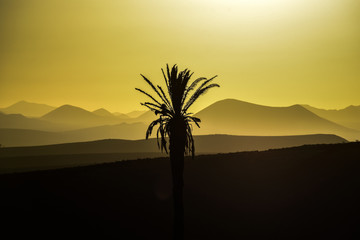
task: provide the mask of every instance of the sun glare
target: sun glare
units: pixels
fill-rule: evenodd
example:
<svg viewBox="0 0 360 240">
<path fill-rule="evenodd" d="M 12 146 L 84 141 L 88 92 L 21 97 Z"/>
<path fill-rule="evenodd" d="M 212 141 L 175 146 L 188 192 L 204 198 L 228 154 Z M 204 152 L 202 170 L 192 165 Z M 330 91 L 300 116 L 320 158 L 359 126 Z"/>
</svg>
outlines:
<svg viewBox="0 0 360 240">
<path fill-rule="evenodd" d="M 299 5 L 300 4 L 305 2 L 307 1 L 295 0 L 290 0 L 292 1 L 286 0 L 203 0 L 202 3 L 203 4 L 222 6 L 229 7 L 246 7 L 251 8 L 268 7 L 281 9 L 292 8 Z"/>
<path fill-rule="evenodd" d="M 281 22 L 285 24 L 290 20 L 295 19 L 303 14 L 309 9 L 305 6 L 309 6 L 310 1 L 298 0 L 225 0 L 204 0 L 202 1 L 196 2 L 201 9 L 210 9 L 219 14 L 221 21 L 232 21 L 244 23 L 269 25 Z"/>
<path fill-rule="evenodd" d="M 119 1 L 71 0 L 52 1 L 28 0 L 29 4 L 0 4 L 0 29 L 3 45 L 0 61 L 0 100 L 2 107 L 23 99 L 35 102 L 46 102 L 51 105 L 60 105 L 66 102 L 92 109 L 104 107 L 114 111 L 125 111 L 140 110 L 136 93 L 132 95 L 134 82 L 138 82 L 138 73 L 161 74 L 158 69 L 166 63 L 189 67 L 197 74 L 218 74 L 224 82 L 216 95 L 205 96 L 200 102 L 199 109 L 212 102 L 226 98 L 239 98 L 264 104 L 279 105 L 306 103 L 329 108 L 345 106 L 358 103 L 359 55 L 360 30 L 358 26 L 360 14 L 359 0 L 185 0 L 179 1 L 157 0 L 138 1 L 128 0 Z M 314 93 L 304 96 L 299 88 L 308 93 L 309 85 Z M 336 90 L 340 99 L 334 99 L 332 92 Z M 279 94 L 267 91 L 272 86 Z"/>
</svg>

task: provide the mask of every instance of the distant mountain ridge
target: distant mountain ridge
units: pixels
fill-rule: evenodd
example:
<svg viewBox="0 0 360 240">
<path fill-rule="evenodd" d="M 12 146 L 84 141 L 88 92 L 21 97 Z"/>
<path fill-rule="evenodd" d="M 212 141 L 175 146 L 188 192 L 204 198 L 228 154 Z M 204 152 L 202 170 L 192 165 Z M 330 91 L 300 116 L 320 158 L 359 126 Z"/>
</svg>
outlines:
<svg viewBox="0 0 360 240">
<path fill-rule="evenodd" d="M 345 127 L 318 116 L 300 105 L 295 105 L 287 107 L 272 107 L 259 105 L 233 99 L 225 99 L 217 102 L 196 113 L 195 116 L 202 120 L 200 129 L 194 128 L 195 134 L 225 134 L 248 135 L 265 135 L 269 136 L 284 135 L 292 135 L 315 134 L 319 133 L 326 134 L 335 134 L 350 139 L 354 139 L 358 137 L 360 132 Z"/>
<path fill-rule="evenodd" d="M 133 111 L 126 113 L 126 115 L 132 118 L 136 118 L 145 113 L 146 112 L 148 111 L 146 110 L 142 111 Z"/>
<path fill-rule="evenodd" d="M 99 109 L 93 111 L 92 113 L 93 113 L 99 116 L 110 117 L 116 116 L 115 115 L 111 113 L 107 110 L 103 108 L 99 108 Z"/>
<path fill-rule="evenodd" d="M 70 125 L 77 126 L 80 128 L 91 127 L 105 125 L 114 124 L 118 124 L 124 121 L 123 119 L 112 114 L 104 109 L 99 109 L 93 112 L 88 111 L 84 109 L 75 106 L 69 105 L 64 105 L 58 108 L 57 108 L 41 117 L 41 119 L 57 123 L 67 124 Z"/>
<path fill-rule="evenodd" d="M 37 118 L 32 118 L 26 117 L 20 114 L 5 114 L 0 112 L 0 128 L 24 129 L 34 130 L 47 131 L 63 131 L 68 129 L 68 127 L 63 125 L 64 124 L 59 124 L 51 122 Z"/>
<path fill-rule="evenodd" d="M 264 106 L 233 99 L 226 99 L 217 102 L 194 114 L 202 120 L 200 129 L 193 125 L 194 135 L 224 134 L 239 135 L 268 136 L 291 135 L 326 134 L 334 134 L 350 140 L 360 139 L 360 131 L 359 131 L 342 126 L 339 122 L 329 120 L 325 117 L 319 116 L 323 111 L 319 110 L 320 113 L 316 113 L 308 107 L 299 105 L 295 105 L 287 107 L 274 107 Z M 132 118 L 122 114 L 114 114 L 102 108 L 96 110 L 92 112 L 86 110 L 72 105 L 63 105 L 45 114 L 40 118 L 31 118 L 23 116 L 19 114 L 6 114 L 0 113 L 0 128 L 7 129 L 22 129 L 52 132 L 57 132 L 60 134 L 46 135 L 49 137 L 40 137 L 41 141 L 33 140 L 34 143 L 41 144 L 49 143 L 43 139 L 52 139 L 51 143 L 58 143 L 63 142 L 65 138 L 71 141 L 86 141 L 110 138 L 139 139 L 144 137 L 147 125 L 157 118 L 153 112 L 149 111 L 139 111 L 132 113 L 138 116 Z M 346 113 L 354 119 L 357 119 L 357 112 L 360 107 L 353 106 L 337 112 Z M 11 139 L 17 139 L 19 138 L 6 135 Z M 56 141 L 52 138 L 56 135 L 59 139 Z M 18 136 L 20 130 L 13 133 Z M 18 140 L 22 143 L 27 142 L 24 138 L 22 141 Z M 28 135 L 31 133 L 27 131 Z"/>
<path fill-rule="evenodd" d="M 44 104 L 33 103 L 25 101 L 20 101 L 18 102 L 13 104 L 5 108 L 1 108 L 0 111 L 6 114 L 21 114 L 25 116 L 32 117 L 39 117 L 55 109 L 55 107 Z"/>
<path fill-rule="evenodd" d="M 43 116 L 48 113 L 49 113 L 54 110 L 58 108 L 57 107 L 46 105 L 48 104 L 33 103 L 22 100 L 22 101 L 17 102 L 7 107 L 0 108 L 0 112 L 7 114 L 20 114 L 27 117 L 36 117 L 38 118 Z M 92 112 L 93 113 L 100 116 L 116 116 L 124 119 L 129 118 L 135 118 L 146 112 L 147 111 L 135 111 L 129 112 L 129 115 L 127 114 L 117 112 L 113 113 L 112 113 L 107 110 L 103 108 L 100 108 Z M 65 104 L 60 107 L 65 106 L 73 106 L 73 107 L 82 109 L 84 109 L 79 107 L 68 104 Z"/>
<path fill-rule="evenodd" d="M 56 144 L 72 142 L 91 141 L 103 139 L 125 139 L 132 140 L 145 138 L 146 125 L 142 123 L 123 123 L 115 125 L 102 126 L 73 130 L 69 131 L 53 132 L 41 130 L 6 128 L 0 128 L 0 144 L 7 147 L 16 146 L 32 146 L 41 145 Z"/>
<path fill-rule="evenodd" d="M 74 130 L 80 130 L 88 128 L 102 128 L 107 129 L 114 128 L 110 131 L 106 130 L 108 133 L 117 131 L 117 125 L 125 123 L 130 124 L 138 123 L 147 124 L 152 121 L 154 115 L 151 111 L 146 111 L 136 118 L 131 118 L 125 115 L 123 116 L 116 116 L 104 109 L 99 109 L 92 112 L 85 110 L 81 108 L 69 105 L 64 105 L 59 107 L 39 118 L 31 118 L 18 114 L 5 114 L 0 111 L 0 128 L 7 129 L 23 129 L 43 131 L 58 132 Z M 137 132 L 146 130 L 144 126 L 138 129 L 134 129 L 134 136 L 132 137 L 128 134 L 129 139 L 133 139 L 139 136 Z"/>
<path fill-rule="evenodd" d="M 332 121 L 347 127 L 352 128 L 358 130 L 360 130 L 360 106 L 349 106 L 343 109 L 337 110 L 328 110 L 317 108 L 307 105 L 301 105 L 305 108 L 321 117 L 325 118 Z"/>
</svg>

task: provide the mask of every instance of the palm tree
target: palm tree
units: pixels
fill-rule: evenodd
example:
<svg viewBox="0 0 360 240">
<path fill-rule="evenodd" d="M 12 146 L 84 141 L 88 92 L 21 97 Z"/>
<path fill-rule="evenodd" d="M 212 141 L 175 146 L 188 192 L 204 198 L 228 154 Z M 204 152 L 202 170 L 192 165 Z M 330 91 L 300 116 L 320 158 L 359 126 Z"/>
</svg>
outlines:
<svg viewBox="0 0 360 240">
<path fill-rule="evenodd" d="M 154 127 L 158 125 L 156 134 L 158 147 L 168 154 L 167 139 L 169 139 L 170 160 L 171 164 L 173 190 L 174 208 L 174 239 L 183 239 L 184 220 L 183 205 L 183 182 L 184 160 L 184 154 L 191 154 L 194 158 L 195 148 L 192 132 L 192 123 L 194 123 L 199 127 L 200 119 L 192 116 L 192 113 L 188 113 L 188 110 L 196 100 L 210 89 L 214 87 L 219 87 L 219 85 L 211 82 L 216 76 L 209 79 L 202 77 L 197 79 L 190 83 L 191 76 L 194 75 L 188 69 L 178 72 L 178 68 L 176 64 L 170 70 L 167 63 L 166 75 L 163 69 L 161 69 L 165 80 L 166 86 L 165 90 L 159 85 L 155 86 L 148 78 L 141 74 L 143 78 L 150 86 L 156 94 L 155 97 L 140 89 L 136 88 L 136 90 L 144 94 L 153 101 L 140 103 L 155 113 L 159 118 L 150 123 L 146 132 L 146 140 L 151 135 Z"/>
</svg>

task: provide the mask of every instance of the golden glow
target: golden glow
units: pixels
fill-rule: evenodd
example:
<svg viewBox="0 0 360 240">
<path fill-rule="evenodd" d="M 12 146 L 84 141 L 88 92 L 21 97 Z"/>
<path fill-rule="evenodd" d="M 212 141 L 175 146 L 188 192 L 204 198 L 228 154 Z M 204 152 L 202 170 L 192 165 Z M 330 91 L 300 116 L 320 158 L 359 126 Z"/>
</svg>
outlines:
<svg viewBox="0 0 360 240">
<path fill-rule="evenodd" d="M 127 0 L 118 1 L 78 0 L 52 0 L 0 1 L 0 108 L 21 100 L 44 103 L 57 106 L 68 103 L 92 110 L 101 107 L 114 111 L 125 112 L 140 108 L 139 104 L 143 97 L 134 91 L 135 87 L 147 88 L 138 74 L 143 74 L 153 80 L 163 81 L 160 70 L 167 63 L 171 64 L 178 63 L 181 69 L 187 67 L 195 72 L 195 77 L 200 76 L 210 77 L 217 74 L 221 88 L 206 96 L 194 107 L 194 111 L 220 99 L 233 98 L 265 105 L 282 106 L 298 103 L 327 108 L 340 108 L 351 104 L 360 105 L 360 27 L 360 4 L 358 0 L 201 0 L 184 1 L 156 0 L 137 1 Z"/>
</svg>

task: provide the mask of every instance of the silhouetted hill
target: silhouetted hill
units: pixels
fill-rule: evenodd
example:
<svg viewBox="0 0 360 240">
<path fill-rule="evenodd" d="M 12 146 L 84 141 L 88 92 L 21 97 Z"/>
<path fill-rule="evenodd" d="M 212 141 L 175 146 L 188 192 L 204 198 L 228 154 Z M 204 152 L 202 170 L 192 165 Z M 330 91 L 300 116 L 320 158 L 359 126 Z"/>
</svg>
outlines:
<svg viewBox="0 0 360 240">
<path fill-rule="evenodd" d="M 146 130 L 146 126 L 142 123 L 132 123 L 134 124 L 121 123 L 123 124 L 94 127 L 68 131 L 56 132 L 48 132 L 36 130 L 22 129 L 0 128 L 0 144 L 7 147 L 16 146 L 30 146 L 54 144 L 63 143 L 85 141 L 114 138 L 123 139 L 139 139 L 144 138 L 144 134 Z"/>
<path fill-rule="evenodd" d="M 1 108 L 0 111 L 7 114 L 20 114 L 25 116 L 34 117 L 39 117 L 55 109 L 56 108 L 45 104 L 32 103 L 24 101 L 20 101 L 10 106 L 5 108 Z"/>
<path fill-rule="evenodd" d="M 86 165 L 104 162 L 120 160 L 128 160 L 143 157 L 165 156 L 166 154 L 161 154 L 157 146 L 156 139 L 142 140 L 131 141 L 131 140 L 110 139 L 90 142 L 69 143 L 53 145 L 26 147 L 12 147 L 0 148 L 0 172 L 27 171 L 41 169 L 47 169 L 72 166 L 77 165 Z M 297 136 L 264 137 L 244 136 L 216 135 L 208 135 L 206 136 L 195 136 L 195 143 L 197 155 L 207 153 L 221 153 L 260 150 L 265 150 L 273 148 L 281 148 L 293 146 L 298 146 L 306 144 L 333 143 L 342 143 L 347 141 L 335 135 L 319 135 Z M 92 154 L 109 154 L 110 158 L 89 156 Z M 46 161 L 47 157 L 51 155 L 57 155 L 57 157 L 51 161 Z M 86 158 L 81 158 L 80 155 L 86 155 Z"/>
<path fill-rule="evenodd" d="M 316 145 L 260 152 L 249 152 L 199 156 L 194 160 L 186 157 L 185 164 L 184 206 L 185 210 L 185 239 L 359 239 L 358 218 L 360 214 L 358 189 L 360 182 L 359 167 L 360 143 L 348 143 L 332 145 Z M 0 204 L 3 208 L 1 213 L 2 219 L 2 236 L 10 236 L 16 239 L 34 238 L 39 239 L 49 239 L 50 235 L 58 238 L 97 239 L 171 239 L 172 231 L 172 208 L 170 162 L 167 158 L 128 161 L 92 166 L 58 170 L 4 175 L 0 175 Z M 48 156 L 48 162 L 56 156 Z M 97 155 L 100 160 L 106 155 Z"/>
<path fill-rule="evenodd" d="M 128 113 L 125 114 L 128 116 L 132 118 L 136 118 L 145 113 L 146 112 L 148 111 L 132 111 Z"/>
<path fill-rule="evenodd" d="M 112 113 L 107 110 L 103 108 L 101 108 L 91 112 L 94 113 L 96 115 L 103 117 L 105 117 L 115 119 L 120 119 L 120 120 L 125 122 L 130 119 L 130 117 L 124 114 L 120 113 Z"/>
<path fill-rule="evenodd" d="M 299 105 L 295 105 L 288 107 L 271 107 L 254 104 L 232 99 L 227 99 L 215 103 L 197 113 L 195 116 L 200 118 L 202 121 L 200 129 L 194 128 L 195 134 L 212 134 L 216 133 L 221 134 L 252 135 L 291 135 L 314 134 L 322 133 L 323 134 L 335 134 L 348 139 L 353 140 L 360 136 L 360 132 L 355 130 L 346 128 L 340 125 L 320 117 Z"/>
<path fill-rule="evenodd" d="M 75 121 L 78 123 L 84 121 L 98 121 L 100 118 L 96 115 L 88 111 L 78 107 L 70 105 L 64 105 L 50 112 L 43 116 L 41 117 L 44 119 L 59 122 L 72 123 Z"/>
<path fill-rule="evenodd" d="M 69 139 L 63 137 L 60 133 L 54 132 L 50 132 L 38 130 L 26 129 L 1 128 L 0 129 L 0 143 L 2 147 L 25 146 L 31 146 L 42 145 L 48 143 L 60 143 L 67 142 Z"/>
<path fill-rule="evenodd" d="M 95 127 L 107 129 L 112 128 L 115 132 L 119 128 L 115 126 L 103 126 L 106 125 L 118 125 L 127 122 L 139 122 L 141 121 L 136 121 L 126 116 L 123 117 L 105 114 L 105 111 L 100 110 L 95 113 L 90 112 L 80 108 L 68 105 L 65 105 L 52 111 L 40 118 L 32 118 L 26 117 L 20 114 L 5 114 L 0 111 L 0 127 L 4 129 L 20 129 L 44 131 L 57 132 L 73 130 L 80 130 L 81 133 L 83 128 Z M 137 124 L 138 128 L 128 128 L 134 131 L 133 135 L 127 133 L 125 138 L 131 139 L 135 139 L 139 138 L 138 131 L 145 131 L 143 126 L 139 126 L 142 124 Z M 115 134 L 118 138 L 123 135 L 117 135 L 114 133 L 110 135 L 101 137 L 102 138 L 109 138 Z M 86 140 L 95 139 L 99 139 L 98 134 L 88 138 Z M 59 143 L 64 141 L 55 141 Z M 14 137 L 10 137 L 11 139 L 15 139 Z M 109 130 L 104 132 L 110 132 Z M 24 137 L 26 140 L 26 135 Z"/>
<path fill-rule="evenodd" d="M 335 135 L 325 135 L 319 134 L 317 135 L 280 136 L 244 136 L 222 135 L 206 135 L 194 136 L 196 149 L 197 153 L 221 153 L 245 151 L 264 150 L 275 148 L 280 148 L 305 145 L 306 144 L 318 144 L 341 143 L 347 142 L 346 140 Z M 45 155 L 92 153 L 118 153 L 141 152 L 159 152 L 155 137 L 147 140 L 143 139 L 139 140 L 109 139 L 100 140 L 88 142 L 68 143 L 53 145 L 21 147 L 14 147 L 4 144 L 5 148 L 0 148 L 0 157 L 9 156 Z M 6 134 L 7 129 L 0 129 L 1 136 Z M 32 135 L 33 139 L 39 139 L 41 136 Z M 22 132 L 18 136 L 25 136 Z M 42 134 L 46 134 L 46 132 L 39 132 Z"/>
<path fill-rule="evenodd" d="M 20 114 L 5 114 L 0 112 L 0 127 L 3 128 L 25 129 L 37 130 L 46 131 L 59 131 L 68 129 L 68 127 L 61 124 L 54 123 L 40 119 L 34 118 L 29 118 L 24 116 Z M 11 140 L 12 136 L 7 135 L 2 137 L 6 138 L 10 138 Z"/>
<path fill-rule="evenodd" d="M 101 109 L 98 109 L 92 112 L 93 113 L 96 115 L 106 117 L 112 117 L 116 115 L 114 115 L 107 110 L 103 108 L 99 108 Z"/>
<path fill-rule="evenodd" d="M 155 112 L 149 111 L 145 111 L 145 112 L 138 116 L 138 117 L 131 119 L 131 122 L 141 122 L 147 124 L 147 125 L 151 123 L 152 121 L 157 119 L 158 117 L 153 113 Z"/>
<path fill-rule="evenodd" d="M 159 117 L 155 115 L 154 112 L 150 111 L 134 111 L 137 112 L 131 115 L 134 116 L 134 115 L 137 117 L 128 117 L 126 120 L 124 117 L 123 121 L 127 123 L 143 123 L 149 125 L 152 121 L 157 119 Z"/>
<path fill-rule="evenodd" d="M 325 118 L 331 121 L 335 122 L 344 126 L 358 130 L 360 130 L 360 106 L 350 106 L 346 108 L 338 110 L 328 110 L 316 108 L 308 105 L 303 105 L 305 108 L 321 117 Z"/>
<path fill-rule="evenodd" d="M 132 139 L 143 139 L 148 124 L 157 118 L 153 112 L 147 111 L 135 118 L 116 116 L 104 109 L 99 109 L 93 112 L 69 105 L 64 105 L 46 114 L 41 118 L 37 119 L 25 117 L 21 115 L 14 115 L 0 114 L 0 127 L 7 130 L 1 138 L 3 145 L 8 146 L 53 144 L 58 143 L 84 141 L 113 138 Z M 288 135 L 327 134 L 335 134 L 350 140 L 360 139 L 360 131 L 346 128 L 340 125 L 320 117 L 299 105 L 287 107 L 268 107 L 229 99 L 215 103 L 196 114 L 202 121 L 200 130 L 194 125 L 194 134 L 199 135 L 218 134 L 271 136 Z M 55 134 L 25 131 L 22 137 L 20 129 L 54 132 L 60 132 Z M 355 119 L 357 107 L 351 107 L 345 110 Z"/>
<path fill-rule="evenodd" d="M 111 124 L 117 124 L 122 122 L 123 120 L 111 114 L 106 116 L 105 110 L 101 110 L 97 111 L 97 114 L 90 112 L 81 108 L 69 105 L 64 105 L 60 107 L 43 116 L 41 119 L 57 123 L 71 125 L 78 128 L 90 127 Z M 99 111 L 103 115 L 98 115 Z"/>
<path fill-rule="evenodd" d="M 63 134 L 68 135 L 72 140 L 72 142 L 77 141 L 84 141 L 104 139 L 115 138 L 125 139 L 132 140 L 144 138 L 147 127 L 144 123 L 122 123 L 121 124 L 111 125 L 100 126 L 63 132 Z"/>
</svg>

